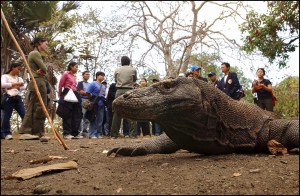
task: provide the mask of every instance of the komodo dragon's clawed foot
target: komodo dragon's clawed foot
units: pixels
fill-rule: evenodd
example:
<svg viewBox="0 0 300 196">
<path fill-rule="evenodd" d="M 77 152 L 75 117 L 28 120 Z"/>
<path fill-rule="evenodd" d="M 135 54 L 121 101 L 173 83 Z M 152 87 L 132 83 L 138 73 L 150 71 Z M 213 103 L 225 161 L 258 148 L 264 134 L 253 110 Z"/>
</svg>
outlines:
<svg viewBox="0 0 300 196">
<path fill-rule="evenodd" d="M 115 158 L 117 156 L 142 156 L 147 154 L 147 152 L 145 148 L 139 147 L 135 148 L 131 147 L 126 147 L 122 148 L 118 147 L 119 148 L 114 148 L 108 151 L 107 156 L 112 156 L 110 155 L 115 154 Z"/>
</svg>

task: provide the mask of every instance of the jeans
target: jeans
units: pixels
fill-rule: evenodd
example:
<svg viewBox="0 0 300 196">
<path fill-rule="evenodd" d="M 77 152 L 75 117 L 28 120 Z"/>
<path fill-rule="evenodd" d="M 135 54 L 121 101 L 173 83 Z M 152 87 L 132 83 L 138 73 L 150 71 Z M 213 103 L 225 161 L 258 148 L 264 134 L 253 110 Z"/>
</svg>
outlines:
<svg viewBox="0 0 300 196">
<path fill-rule="evenodd" d="M 78 100 L 78 102 L 77 103 L 73 103 L 69 102 L 63 100 L 64 94 L 65 96 L 70 89 L 65 88 L 63 91 L 59 101 L 59 104 L 64 104 L 70 108 L 71 110 L 62 118 L 63 130 L 63 135 L 65 136 L 67 135 L 78 136 L 80 131 L 80 125 L 83 117 L 82 115 L 82 111 L 81 98 L 78 92 L 75 91 L 74 93 Z"/>
<path fill-rule="evenodd" d="M 138 121 L 137 124 L 137 131 L 138 137 L 141 133 L 142 130 L 143 136 L 150 135 L 150 122 L 148 121 Z"/>
<path fill-rule="evenodd" d="M 109 136 L 110 134 L 110 123 L 109 125 L 110 117 L 106 106 L 104 109 L 104 120 L 102 128 L 104 135 Z"/>
<path fill-rule="evenodd" d="M 3 101 L 3 106 L 2 104 L 3 110 L 3 117 L 1 113 L 1 117 L 2 119 L 1 128 L 1 138 L 2 138 L 8 135 L 11 135 L 10 122 L 11 117 L 14 109 L 17 111 L 21 118 L 23 121 L 23 119 L 25 115 L 25 107 L 23 102 L 21 96 L 19 96 L 9 97 L 8 94 L 4 94 Z"/>
<path fill-rule="evenodd" d="M 155 134 L 157 136 L 162 134 L 162 132 L 159 124 L 155 123 L 154 122 Z"/>
<path fill-rule="evenodd" d="M 123 119 L 123 135 L 125 136 L 129 136 L 130 125 L 127 119 Z"/>
<path fill-rule="evenodd" d="M 103 129 L 102 123 L 103 125 L 104 110 L 104 106 L 99 106 L 97 112 L 96 119 L 94 121 L 90 122 L 89 133 L 89 137 L 96 137 L 103 136 L 103 132 L 102 127 Z"/>
</svg>

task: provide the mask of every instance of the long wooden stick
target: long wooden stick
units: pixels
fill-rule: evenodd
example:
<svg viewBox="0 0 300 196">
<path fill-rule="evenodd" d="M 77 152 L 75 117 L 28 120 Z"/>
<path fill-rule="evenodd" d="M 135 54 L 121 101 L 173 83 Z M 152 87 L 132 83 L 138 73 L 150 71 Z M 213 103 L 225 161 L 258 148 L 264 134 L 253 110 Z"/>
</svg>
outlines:
<svg viewBox="0 0 300 196">
<path fill-rule="evenodd" d="M 59 143 L 63 145 L 64 149 L 67 150 L 69 149 L 61 136 L 55 128 L 47 110 L 45 106 L 40 93 L 35 79 L 27 62 L 24 54 L 14 36 L 12 32 L 11 31 L 6 19 L 2 10 L 1 8 L 1 19 L 3 20 L 4 24 L 14 43 L 22 57 L 22 59 L 26 67 L 31 79 L 33 82 L 34 87 L 40 103 L 47 118 L 50 124 L 55 137 L 59 142 Z"/>
</svg>

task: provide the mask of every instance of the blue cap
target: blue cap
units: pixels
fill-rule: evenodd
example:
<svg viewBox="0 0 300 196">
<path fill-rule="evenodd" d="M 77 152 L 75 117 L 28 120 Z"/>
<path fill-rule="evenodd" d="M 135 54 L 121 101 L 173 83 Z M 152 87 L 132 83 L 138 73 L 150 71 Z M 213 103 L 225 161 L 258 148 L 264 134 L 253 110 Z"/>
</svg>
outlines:
<svg viewBox="0 0 300 196">
<path fill-rule="evenodd" d="M 209 71 L 208 77 L 210 77 L 214 75 L 216 75 L 216 73 L 212 71 L 210 73 Z"/>
<path fill-rule="evenodd" d="M 191 67 L 191 71 L 194 71 L 200 69 L 202 68 L 197 66 L 198 65 L 194 65 Z"/>
</svg>

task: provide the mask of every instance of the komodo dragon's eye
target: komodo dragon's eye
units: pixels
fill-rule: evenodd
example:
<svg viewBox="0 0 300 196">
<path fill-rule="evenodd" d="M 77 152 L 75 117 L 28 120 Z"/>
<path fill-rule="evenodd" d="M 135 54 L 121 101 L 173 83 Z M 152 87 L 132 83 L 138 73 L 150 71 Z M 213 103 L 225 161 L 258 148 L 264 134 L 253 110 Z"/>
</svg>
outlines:
<svg viewBox="0 0 300 196">
<path fill-rule="evenodd" d="M 166 83 L 165 85 L 164 83 L 164 88 L 166 89 L 170 89 L 172 87 L 170 83 Z"/>
</svg>

